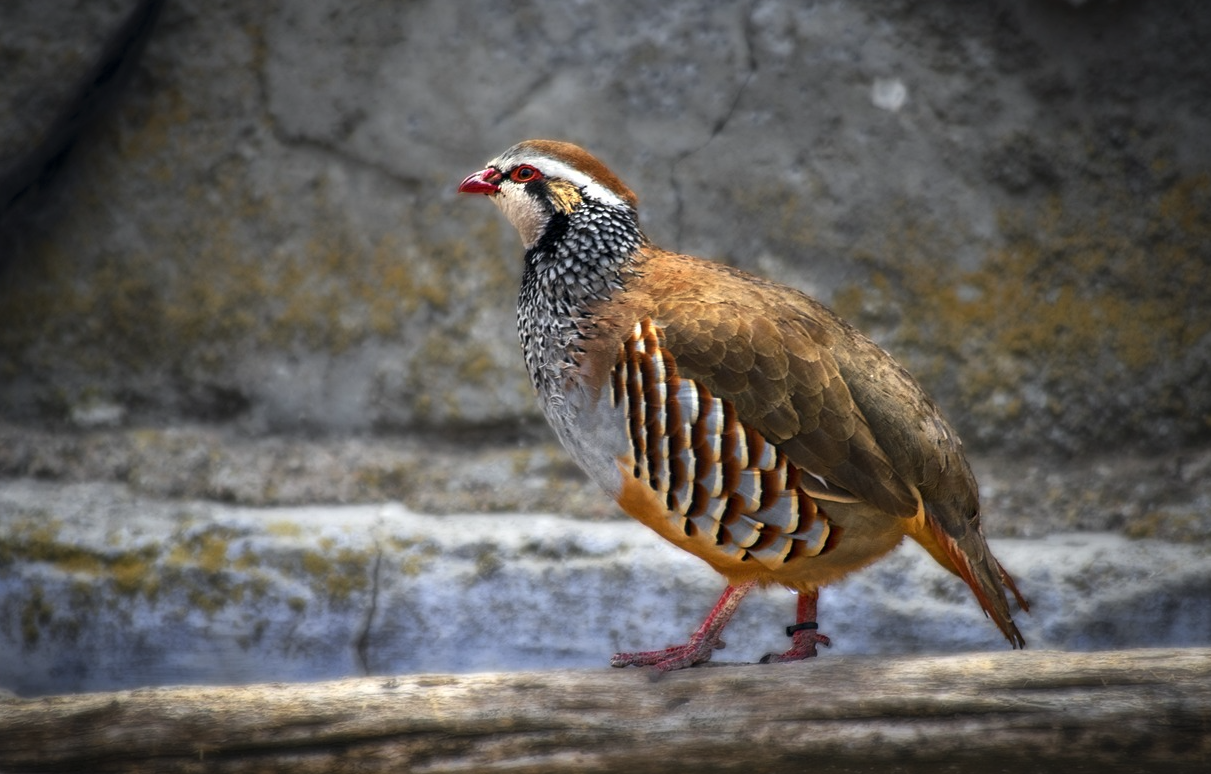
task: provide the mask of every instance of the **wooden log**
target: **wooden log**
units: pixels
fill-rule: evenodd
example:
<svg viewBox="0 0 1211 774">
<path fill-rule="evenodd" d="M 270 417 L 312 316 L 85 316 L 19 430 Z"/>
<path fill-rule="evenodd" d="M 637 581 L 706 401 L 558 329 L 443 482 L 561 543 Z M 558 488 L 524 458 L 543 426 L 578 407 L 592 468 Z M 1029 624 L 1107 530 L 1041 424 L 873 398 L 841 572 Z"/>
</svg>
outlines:
<svg viewBox="0 0 1211 774">
<path fill-rule="evenodd" d="M 716 665 L 673 673 L 655 681 L 638 669 L 357 678 L 325 683 L 163 688 L 0 701 L 0 771 L 7 772 L 546 772 L 752 772 L 756 771 L 869 772 L 1027 771 L 1044 772 L 1211 771 L 1211 648 L 1090 653 L 1005 652 L 936 657 L 828 657 L 787 665 Z"/>
</svg>

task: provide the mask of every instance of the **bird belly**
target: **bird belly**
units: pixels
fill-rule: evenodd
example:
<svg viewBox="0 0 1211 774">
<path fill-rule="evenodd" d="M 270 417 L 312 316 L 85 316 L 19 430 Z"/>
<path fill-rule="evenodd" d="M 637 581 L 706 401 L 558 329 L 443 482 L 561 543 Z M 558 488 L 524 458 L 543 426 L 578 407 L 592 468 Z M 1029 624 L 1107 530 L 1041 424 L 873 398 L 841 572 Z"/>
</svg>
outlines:
<svg viewBox="0 0 1211 774">
<path fill-rule="evenodd" d="M 566 450 L 579 467 L 609 495 L 616 500 L 621 496 L 623 484 L 614 461 L 626 448 L 626 438 L 623 432 L 624 414 L 619 408 L 572 382 L 566 385 L 558 400 L 544 399 L 543 404 L 548 422 Z"/>
<path fill-rule="evenodd" d="M 628 456 L 617 459 L 618 480 L 622 483 L 617 503 L 627 513 L 676 546 L 700 558 L 735 585 L 748 581 L 781 585 L 801 591 L 812 591 L 871 563 L 897 547 L 905 533 L 891 526 L 864 520 L 850 530 L 837 524 L 801 490 L 783 491 L 771 507 L 746 514 L 733 493 L 710 499 L 709 505 L 696 515 L 668 505 L 667 495 L 642 477 L 633 475 L 633 459 Z M 792 533 L 777 524 L 792 503 L 806 499 L 813 504 L 803 509 L 807 524 Z"/>
<path fill-rule="evenodd" d="M 667 508 L 656 491 L 645 482 L 626 474 L 626 460 L 618 460 L 622 489 L 618 502 L 622 510 L 679 548 L 701 558 L 733 586 L 753 580 L 762 585 L 778 584 L 799 591 L 813 591 L 877 560 L 900 544 L 904 533 L 884 528 L 847 530 L 825 521 L 816 541 L 805 540 L 803 535 L 778 535 L 791 542 L 786 557 L 779 561 L 769 561 L 768 552 L 761 551 L 761 544 L 772 540 L 758 532 L 757 549 L 759 555 L 767 556 L 767 561 L 757 560 L 753 553 L 739 544 L 747 538 L 734 539 L 732 529 L 720 529 L 727 536 L 722 540 L 705 532 L 686 532 L 682 515 Z"/>
</svg>

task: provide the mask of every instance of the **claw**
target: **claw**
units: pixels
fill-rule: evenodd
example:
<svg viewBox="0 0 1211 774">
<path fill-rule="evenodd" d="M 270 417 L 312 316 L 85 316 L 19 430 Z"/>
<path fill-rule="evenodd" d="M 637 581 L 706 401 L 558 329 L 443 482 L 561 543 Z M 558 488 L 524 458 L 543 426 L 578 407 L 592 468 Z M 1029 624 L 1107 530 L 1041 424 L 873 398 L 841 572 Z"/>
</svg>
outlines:
<svg viewBox="0 0 1211 774">
<path fill-rule="evenodd" d="M 647 651 L 614 654 L 610 661 L 611 666 L 619 668 L 630 666 L 650 666 L 659 672 L 673 671 L 709 661 L 714 650 L 723 649 L 724 643 L 716 638 L 715 639 L 694 637 L 686 644 L 655 651 Z"/>
<path fill-rule="evenodd" d="M 768 653 L 760 659 L 760 663 L 783 663 L 801 660 L 817 656 L 817 645 L 831 648 L 831 641 L 828 636 L 819 632 L 815 621 L 817 613 L 818 591 L 801 591 L 797 605 L 797 623 L 787 628 L 787 634 L 793 638 L 793 643 L 790 649 L 781 654 Z"/>
<path fill-rule="evenodd" d="M 831 647 L 831 641 L 828 636 L 815 631 L 801 631 L 794 634 L 794 643 L 790 649 L 780 654 L 769 653 L 760 658 L 760 663 L 784 663 L 817 657 L 817 644 L 826 647 Z"/>
<path fill-rule="evenodd" d="M 720 638 L 721 632 L 745 595 L 756 586 L 755 581 L 735 586 L 728 586 L 702 625 L 691 637 L 688 643 L 661 650 L 614 654 L 610 661 L 611 666 L 619 668 L 630 666 L 652 666 L 657 674 L 692 666 L 709 661 L 714 650 L 725 648 L 725 643 Z"/>
</svg>

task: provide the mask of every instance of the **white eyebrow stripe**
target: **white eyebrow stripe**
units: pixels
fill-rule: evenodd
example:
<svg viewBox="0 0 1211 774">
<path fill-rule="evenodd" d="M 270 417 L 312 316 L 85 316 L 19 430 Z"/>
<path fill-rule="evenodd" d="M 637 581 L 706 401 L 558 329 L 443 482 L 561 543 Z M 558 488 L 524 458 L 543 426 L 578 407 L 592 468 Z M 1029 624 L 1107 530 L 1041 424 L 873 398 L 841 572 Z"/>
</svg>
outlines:
<svg viewBox="0 0 1211 774">
<path fill-rule="evenodd" d="M 522 155 L 506 155 L 490 162 L 489 166 L 504 170 L 519 163 L 530 163 L 539 168 L 546 176 L 565 180 L 578 188 L 583 189 L 589 197 L 610 205 L 629 205 L 616 194 L 598 183 L 590 176 L 575 168 L 557 159 L 548 156 Z"/>
</svg>

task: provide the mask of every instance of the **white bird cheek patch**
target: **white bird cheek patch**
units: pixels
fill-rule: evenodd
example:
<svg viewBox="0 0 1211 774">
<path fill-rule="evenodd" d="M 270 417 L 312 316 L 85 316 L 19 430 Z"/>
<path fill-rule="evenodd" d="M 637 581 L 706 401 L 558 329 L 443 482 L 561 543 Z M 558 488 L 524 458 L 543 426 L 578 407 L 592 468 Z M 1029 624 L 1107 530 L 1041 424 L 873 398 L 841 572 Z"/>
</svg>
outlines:
<svg viewBox="0 0 1211 774">
<path fill-rule="evenodd" d="M 519 233 L 526 249 L 534 245 L 545 229 L 549 216 L 541 204 L 530 197 L 524 190 L 515 187 L 503 188 L 501 194 L 493 197 L 493 201 Z"/>
</svg>

